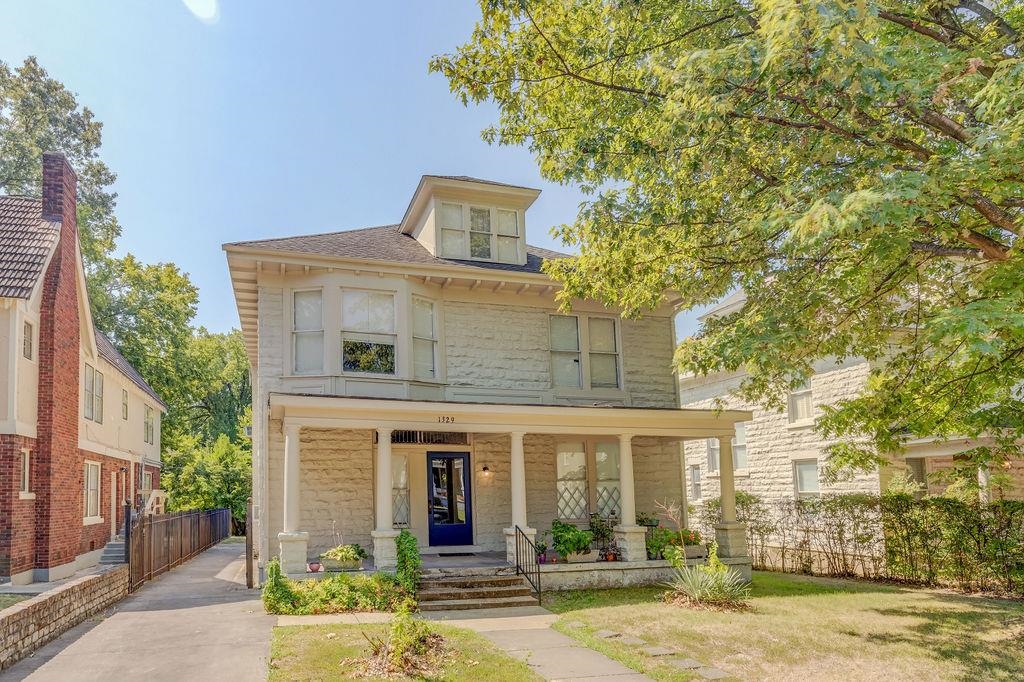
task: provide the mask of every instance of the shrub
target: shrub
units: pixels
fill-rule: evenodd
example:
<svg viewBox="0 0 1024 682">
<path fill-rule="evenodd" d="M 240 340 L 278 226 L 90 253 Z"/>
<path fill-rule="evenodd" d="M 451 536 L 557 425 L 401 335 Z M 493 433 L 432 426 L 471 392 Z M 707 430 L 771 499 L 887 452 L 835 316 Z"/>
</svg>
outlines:
<svg viewBox="0 0 1024 682">
<path fill-rule="evenodd" d="M 593 540 L 599 549 L 603 550 L 609 547 L 613 540 L 614 536 L 614 532 L 612 524 L 609 519 L 603 517 L 596 513 L 590 515 L 589 529 L 592 535 Z"/>
<path fill-rule="evenodd" d="M 675 532 L 667 528 L 660 527 L 650 528 L 645 539 L 646 549 L 649 557 L 656 558 L 672 543 L 674 539 L 678 539 Z"/>
<path fill-rule="evenodd" d="M 357 544 L 343 544 L 328 550 L 320 555 L 321 559 L 329 559 L 337 561 L 356 561 L 364 559 L 369 556 L 363 547 Z"/>
<path fill-rule="evenodd" d="M 552 522 L 551 532 L 552 546 L 563 558 L 575 553 L 589 553 L 591 544 L 593 540 L 593 534 L 589 531 L 585 531 L 555 518 Z"/>
<path fill-rule="evenodd" d="M 717 608 L 736 609 L 747 608 L 750 594 L 749 585 L 735 572 L 721 562 L 717 555 L 717 543 L 712 543 L 709 551 L 708 564 L 689 567 L 675 565 L 675 578 L 667 584 L 671 591 L 668 598 L 693 605 Z"/>
<path fill-rule="evenodd" d="M 281 574 L 279 563 L 275 558 L 268 565 L 267 580 L 262 593 L 264 607 L 268 613 L 292 615 L 303 615 L 333 613 L 352 611 L 394 611 L 406 602 L 408 596 L 394 574 L 382 572 L 366 575 L 339 574 L 326 576 L 318 580 L 294 581 Z"/>
<path fill-rule="evenodd" d="M 389 677 L 396 674 L 427 678 L 440 661 L 443 653 L 443 638 L 432 630 L 428 624 L 414 617 L 406 610 L 402 610 L 392 619 L 386 638 L 368 638 L 371 646 L 371 656 L 362 673 L 376 677 Z"/>
<path fill-rule="evenodd" d="M 397 563 L 396 572 L 400 583 L 410 597 L 414 597 L 417 591 L 419 583 L 419 571 L 421 564 L 421 559 L 416 538 L 408 529 L 403 529 L 396 538 L 396 547 Z"/>
</svg>

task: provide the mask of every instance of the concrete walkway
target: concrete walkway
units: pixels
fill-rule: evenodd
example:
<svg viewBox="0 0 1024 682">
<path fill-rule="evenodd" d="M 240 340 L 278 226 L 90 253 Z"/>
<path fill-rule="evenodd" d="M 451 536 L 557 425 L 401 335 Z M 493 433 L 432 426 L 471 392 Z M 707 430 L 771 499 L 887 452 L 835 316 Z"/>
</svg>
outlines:
<svg viewBox="0 0 1024 682">
<path fill-rule="evenodd" d="M 190 680 L 262 681 L 266 680 L 270 638 L 275 618 L 264 614 L 258 591 L 245 589 L 243 544 L 220 544 L 147 584 L 107 612 L 86 621 L 0 675 L 4 682 L 9 680 L 97 682 L 121 679 L 144 679 L 150 682 Z"/>
</svg>

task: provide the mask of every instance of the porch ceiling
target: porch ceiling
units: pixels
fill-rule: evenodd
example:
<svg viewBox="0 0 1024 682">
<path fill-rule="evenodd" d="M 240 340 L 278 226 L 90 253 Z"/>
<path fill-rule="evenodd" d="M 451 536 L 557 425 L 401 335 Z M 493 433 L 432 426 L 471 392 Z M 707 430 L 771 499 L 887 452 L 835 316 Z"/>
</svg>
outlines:
<svg viewBox="0 0 1024 682">
<path fill-rule="evenodd" d="M 424 401 L 271 393 L 269 399 L 272 417 L 282 419 L 289 425 L 332 428 L 413 430 L 424 431 L 453 431 L 479 433 L 508 433 L 565 434 L 659 436 L 683 440 L 733 435 L 735 423 L 753 419 L 751 411 L 723 410 L 534 405 Z"/>
</svg>

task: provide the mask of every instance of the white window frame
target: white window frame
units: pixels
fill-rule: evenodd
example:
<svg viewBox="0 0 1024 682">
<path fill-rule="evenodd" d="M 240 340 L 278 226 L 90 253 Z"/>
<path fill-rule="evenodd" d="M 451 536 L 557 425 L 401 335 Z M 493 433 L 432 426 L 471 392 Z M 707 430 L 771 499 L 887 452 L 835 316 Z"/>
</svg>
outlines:
<svg viewBox="0 0 1024 682">
<path fill-rule="evenodd" d="M 324 356 L 325 343 L 324 334 L 325 299 L 323 289 L 319 287 L 292 289 L 290 302 L 291 306 L 291 330 L 292 334 L 291 353 L 291 373 L 296 376 L 317 376 L 323 374 L 325 365 Z M 320 293 L 320 323 L 317 329 L 296 329 L 296 311 L 295 300 L 297 295 L 302 294 L 315 293 Z M 298 340 L 300 336 L 313 337 L 319 337 L 321 342 L 321 354 L 319 367 L 308 371 L 299 371 L 297 367 L 298 356 L 297 349 Z"/>
<path fill-rule="evenodd" d="M 84 376 L 84 404 L 83 415 L 85 419 L 99 424 L 103 423 L 104 374 L 86 362 Z"/>
<path fill-rule="evenodd" d="M 126 388 L 122 388 L 122 395 L 121 416 L 123 421 L 127 421 L 129 418 L 129 393 Z"/>
<path fill-rule="evenodd" d="M 732 445 L 733 471 L 748 469 L 749 464 L 747 444 L 746 422 L 738 422 L 734 424 L 735 434 L 731 441 Z M 743 453 L 743 461 L 741 466 L 739 456 L 740 451 Z"/>
<path fill-rule="evenodd" d="M 340 307 L 341 330 L 339 347 L 340 369 L 342 375 L 357 377 L 363 377 L 396 378 L 401 376 L 400 365 L 402 358 L 399 346 L 399 297 L 397 291 L 389 289 L 370 289 L 355 287 L 345 287 L 341 288 Z M 393 313 L 392 327 L 394 331 L 390 333 L 369 332 L 351 329 L 347 329 L 347 323 L 344 312 L 346 293 L 382 294 L 391 296 Z M 394 365 L 392 373 L 366 372 L 345 369 L 344 346 L 347 336 L 353 341 L 362 341 L 387 345 L 382 339 L 390 339 L 390 343 L 394 349 Z"/>
<path fill-rule="evenodd" d="M 410 351 L 412 362 L 412 374 L 414 379 L 424 381 L 440 381 L 438 346 L 438 305 L 435 300 L 414 294 L 412 298 L 410 325 L 412 344 Z M 429 304 L 431 308 L 431 337 L 425 337 L 417 334 L 415 320 L 417 302 Z M 432 354 L 432 368 L 429 375 L 422 375 L 417 371 L 416 360 L 416 347 L 417 341 L 430 343 Z M 397 363 L 397 347 L 396 349 L 396 365 Z"/>
<path fill-rule="evenodd" d="M 152 491 L 152 472 L 143 471 L 143 485 L 142 487 L 144 491 Z"/>
<path fill-rule="evenodd" d="M 149 404 L 144 404 L 144 418 L 143 422 L 144 438 L 144 442 L 148 444 L 154 444 L 155 440 L 155 421 L 153 408 Z"/>
<path fill-rule="evenodd" d="M 812 498 L 820 496 L 820 479 L 818 473 L 818 462 L 816 458 L 805 458 L 803 459 L 793 460 L 792 465 L 794 493 L 797 498 Z M 815 491 L 802 491 L 800 488 L 800 482 L 798 474 L 799 465 L 813 464 L 815 468 L 815 478 L 819 489 Z"/>
<path fill-rule="evenodd" d="M 702 500 L 702 485 L 701 466 L 698 464 L 689 466 L 689 479 L 691 500 L 696 501 Z"/>
<path fill-rule="evenodd" d="M 620 317 L 606 315 L 568 314 L 551 313 L 549 317 L 548 333 L 551 379 L 551 387 L 558 392 L 598 392 L 620 394 L 625 391 L 623 366 Z M 575 318 L 578 344 L 578 351 L 552 349 L 551 318 Z M 604 319 L 612 322 L 615 347 L 614 353 L 592 350 L 590 340 L 591 319 Z M 591 357 L 594 355 L 614 356 L 615 360 L 617 386 L 593 386 Z M 555 383 L 555 355 L 574 355 L 579 368 L 580 386 L 560 386 Z"/>
<path fill-rule="evenodd" d="M 791 391 L 788 398 L 788 420 L 790 425 L 805 425 L 813 422 L 814 418 L 813 392 L 809 381 L 804 387 Z M 803 417 L 798 416 L 798 404 L 806 399 L 807 416 Z"/>
<path fill-rule="evenodd" d="M 411 509 L 411 496 L 409 474 L 409 452 L 392 452 L 392 502 L 393 528 L 410 528 L 412 514 Z M 404 496 L 406 504 L 406 518 L 403 523 L 400 517 L 398 506 L 400 496 Z M 405 474 L 397 476 L 400 480 L 404 480 L 405 486 L 395 485 L 396 474 Z"/>
<path fill-rule="evenodd" d="M 19 491 L 22 495 L 31 493 L 31 453 L 29 449 L 22 449 L 20 452 L 20 460 L 21 466 L 20 470 Z"/>
<path fill-rule="evenodd" d="M 102 467 L 100 463 L 92 460 L 85 460 L 83 471 L 83 520 L 85 525 L 89 525 L 102 522 L 101 509 L 102 479 Z M 95 468 L 96 474 L 95 481 L 96 485 L 94 489 L 90 487 L 90 471 Z M 95 494 L 95 509 L 92 508 L 90 496 L 94 490 Z"/>
<path fill-rule="evenodd" d="M 523 212 L 518 209 L 497 206 L 437 199 L 436 210 L 437 251 L 440 258 L 516 264 L 522 262 L 523 244 Z M 472 230 L 472 209 L 489 211 L 490 229 L 489 257 L 472 256 L 471 234 L 484 234 L 484 232 Z M 499 211 L 515 214 L 516 231 L 514 235 L 503 235 L 498 232 L 498 221 Z M 514 239 L 516 247 L 514 260 L 503 260 L 499 258 L 499 242 L 501 237 Z M 444 221 L 444 205 L 460 207 L 461 227 L 447 226 Z M 444 248 L 445 241 L 444 237 L 446 232 L 460 232 L 461 254 L 452 254 Z"/>
<path fill-rule="evenodd" d="M 555 504 L 556 514 L 561 521 L 580 524 L 589 522 L 589 514 L 599 512 L 599 500 L 600 492 L 599 487 L 614 482 L 619 494 L 618 507 L 618 512 L 621 516 L 622 491 L 621 478 L 621 452 L 618 441 L 613 437 L 599 437 L 561 438 L 556 441 L 555 448 L 556 458 L 560 446 L 564 444 L 575 444 L 582 443 L 585 459 L 586 513 L 583 518 L 575 518 L 561 517 L 558 507 L 557 490 Z M 619 466 L 620 478 L 598 480 L 597 451 L 602 444 L 609 444 L 614 445 L 619 459 Z M 559 480 L 558 475 L 558 466 L 556 461 L 555 471 L 556 487 Z M 618 518 L 617 515 L 610 518 Z"/>
<path fill-rule="evenodd" d="M 707 465 L 709 473 L 710 474 L 719 472 L 720 464 L 720 445 L 717 438 L 707 438 Z"/>
<path fill-rule="evenodd" d="M 34 340 L 35 336 L 34 331 L 34 326 L 31 321 L 25 320 L 23 326 L 23 339 L 22 350 L 24 358 L 31 361 L 34 360 L 35 355 L 34 348 Z"/>
</svg>

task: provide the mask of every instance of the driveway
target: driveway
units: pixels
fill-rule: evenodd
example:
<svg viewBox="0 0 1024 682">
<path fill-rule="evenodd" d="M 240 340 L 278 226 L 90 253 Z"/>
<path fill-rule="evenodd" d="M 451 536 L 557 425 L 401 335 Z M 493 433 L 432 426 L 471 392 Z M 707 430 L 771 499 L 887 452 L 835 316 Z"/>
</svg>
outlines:
<svg viewBox="0 0 1024 682">
<path fill-rule="evenodd" d="M 264 614 L 258 591 L 245 589 L 244 545 L 230 543 L 217 545 L 190 561 L 159 577 L 104 613 L 77 626 L 0 675 L 1 680 L 62 681 L 106 681 L 120 679 L 144 679 L 148 682 L 192 680 L 250 680 L 263 682 L 266 678 L 271 631 L 277 618 Z"/>
</svg>

